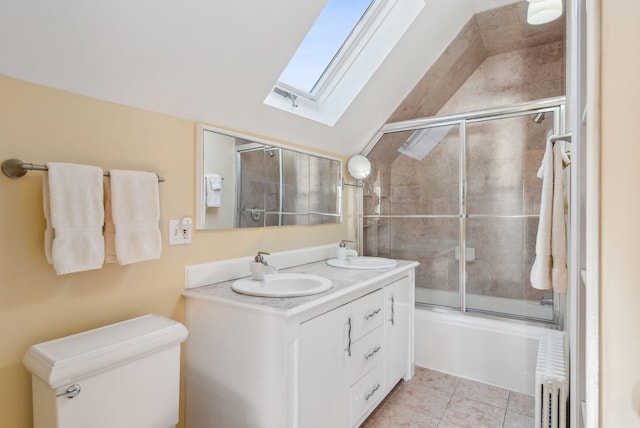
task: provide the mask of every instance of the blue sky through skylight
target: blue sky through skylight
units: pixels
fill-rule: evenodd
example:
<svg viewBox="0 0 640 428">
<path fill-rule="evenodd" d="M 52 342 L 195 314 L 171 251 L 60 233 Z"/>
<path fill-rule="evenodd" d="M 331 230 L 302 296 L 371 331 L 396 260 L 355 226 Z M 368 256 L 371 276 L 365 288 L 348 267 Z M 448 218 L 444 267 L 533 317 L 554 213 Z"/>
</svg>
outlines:
<svg viewBox="0 0 640 428">
<path fill-rule="evenodd" d="M 329 0 L 319 16 L 280 77 L 280 81 L 303 91 L 310 93 L 357 23 L 372 2 L 372 0 Z"/>
</svg>

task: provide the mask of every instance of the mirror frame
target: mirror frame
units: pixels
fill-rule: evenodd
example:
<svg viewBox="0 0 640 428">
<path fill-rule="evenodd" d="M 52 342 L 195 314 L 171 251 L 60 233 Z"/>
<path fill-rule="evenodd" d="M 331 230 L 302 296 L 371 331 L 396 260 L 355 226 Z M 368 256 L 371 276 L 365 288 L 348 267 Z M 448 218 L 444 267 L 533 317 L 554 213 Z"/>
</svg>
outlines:
<svg viewBox="0 0 640 428">
<path fill-rule="evenodd" d="M 261 144 L 280 148 L 292 151 L 339 162 L 340 178 L 341 183 L 344 172 L 343 171 L 343 159 L 338 157 L 327 155 L 296 147 L 289 146 L 258 137 L 200 123 L 196 123 L 196 145 L 195 192 L 196 199 L 195 228 L 198 230 L 227 230 L 242 229 L 237 227 L 229 228 L 207 228 L 205 224 L 206 215 L 205 214 L 206 207 L 204 201 L 204 182 L 203 178 L 204 170 L 204 132 L 208 131 L 232 137 L 243 139 Z M 338 206 L 339 212 L 341 218 L 342 210 L 342 206 Z M 263 226 L 266 227 L 275 227 L 273 226 Z"/>
</svg>

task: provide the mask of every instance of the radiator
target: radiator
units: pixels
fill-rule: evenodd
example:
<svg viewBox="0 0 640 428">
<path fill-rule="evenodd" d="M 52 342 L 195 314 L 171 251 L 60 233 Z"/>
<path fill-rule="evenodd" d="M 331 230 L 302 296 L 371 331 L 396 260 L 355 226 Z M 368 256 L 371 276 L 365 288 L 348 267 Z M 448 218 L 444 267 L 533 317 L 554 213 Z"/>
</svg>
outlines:
<svg viewBox="0 0 640 428">
<path fill-rule="evenodd" d="M 537 358 L 535 382 L 535 428 L 566 428 L 566 405 L 568 384 L 566 370 L 565 347 L 565 332 L 550 330 L 542 335 L 539 344 Z"/>
</svg>

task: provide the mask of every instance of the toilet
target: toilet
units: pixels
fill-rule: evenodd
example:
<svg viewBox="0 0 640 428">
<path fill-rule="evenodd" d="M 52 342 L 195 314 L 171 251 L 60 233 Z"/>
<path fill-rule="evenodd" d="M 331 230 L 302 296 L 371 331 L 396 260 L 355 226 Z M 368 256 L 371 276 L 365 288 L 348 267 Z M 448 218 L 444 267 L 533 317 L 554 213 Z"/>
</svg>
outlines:
<svg viewBox="0 0 640 428">
<path fill-rule="evenodd" d="M 23 363 L 32 374 L 32 385 L 34 428 L 167 428 L 176 426 L 179 419 L 180 343 L 186 339 L 188 332 L 181 323 L 153 314 L 140 317 L 31 346 L 23 358 Z"/>
</svg>

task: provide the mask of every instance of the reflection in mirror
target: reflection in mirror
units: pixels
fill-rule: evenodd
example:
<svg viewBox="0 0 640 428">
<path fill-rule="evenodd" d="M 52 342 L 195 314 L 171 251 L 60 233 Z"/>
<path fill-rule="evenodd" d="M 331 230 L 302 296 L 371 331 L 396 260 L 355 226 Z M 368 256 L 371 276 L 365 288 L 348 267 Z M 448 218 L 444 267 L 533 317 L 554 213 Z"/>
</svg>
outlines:
<svg viewBox="0 0 640 428">
<path fill-rule="evenodd" d="M 337 223 L 341 222 L 341 177 L 342 165 L 340 160 L 306 152 L 255 138 L 249 139 L 239 134 L 198 124 L 197 159 L 197 200 L 196 227 L 202 229 L 221 229 L 292 225 Z"/>
</svg>

